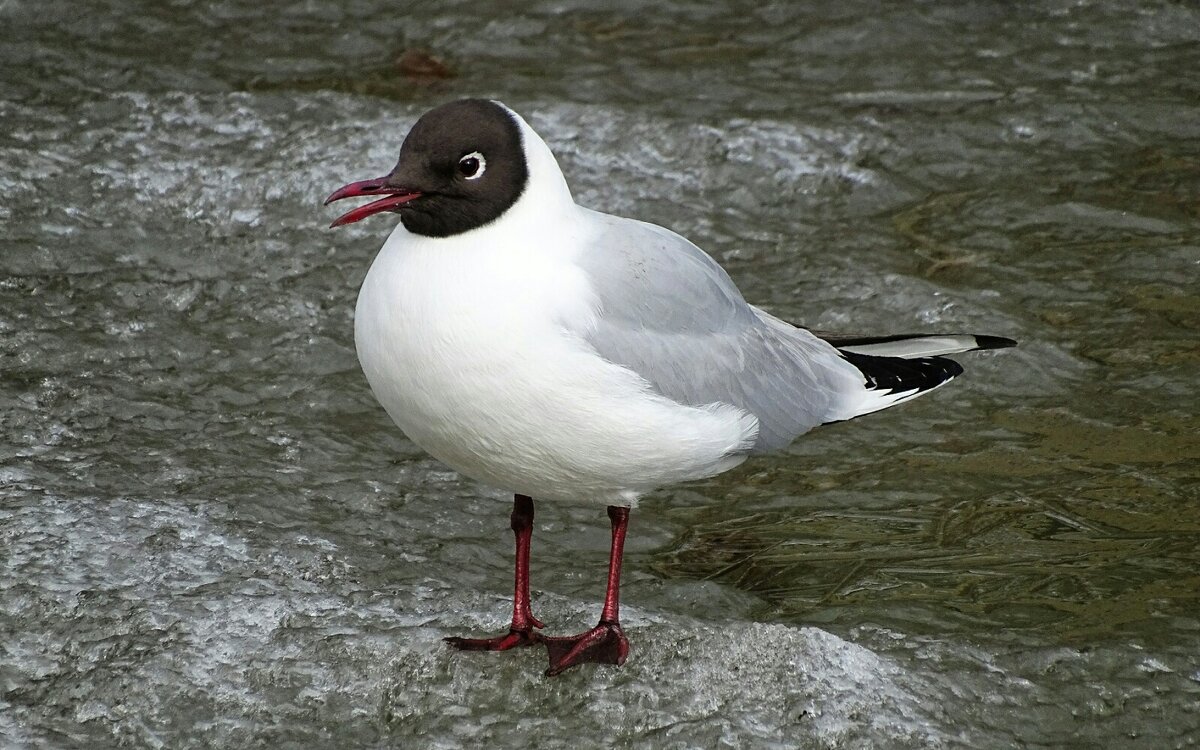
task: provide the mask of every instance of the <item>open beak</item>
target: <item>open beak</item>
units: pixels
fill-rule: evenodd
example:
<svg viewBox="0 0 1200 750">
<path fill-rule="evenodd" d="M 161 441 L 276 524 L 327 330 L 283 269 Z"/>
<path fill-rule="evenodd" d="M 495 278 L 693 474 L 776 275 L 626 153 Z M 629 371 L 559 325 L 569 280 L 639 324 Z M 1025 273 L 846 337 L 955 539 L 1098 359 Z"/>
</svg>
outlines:
<svg viewBox="0 0 1200 750">
<path fill-rule="evenodd" d="M 330 224 L 332 228 L 356 222 L 376 213 L 397 210 L 399 206 L 422 196 L 420 192 L 389 185 L 389 175 L 380 178 L 355 182 L 346 185 L 331 194 L 323 203 L 327 205 L 335 201 L 353 197 L 382 195 L 387 196 L 358 207 L 340 216 Z"/>
</svg>

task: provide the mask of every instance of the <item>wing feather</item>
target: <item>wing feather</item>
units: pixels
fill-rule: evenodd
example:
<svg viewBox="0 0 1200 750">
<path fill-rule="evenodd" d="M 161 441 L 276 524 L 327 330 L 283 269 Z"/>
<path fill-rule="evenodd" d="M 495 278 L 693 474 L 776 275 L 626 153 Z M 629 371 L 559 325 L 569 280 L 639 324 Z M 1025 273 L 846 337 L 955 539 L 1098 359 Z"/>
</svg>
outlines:
<svg viewBox="0 0 1200 750">
<path fill-rule="evenodd" d="M 588 251 L 580 260 L 600 304 L 593 327 L 581 335 L 600 355 L 637 373 L 659 394 L 686 405 L 730 404 L 754 415 L 760 422 L 755 451 L 780 448 L 817 425 L 845 417 L 841 406 L 851 392 L 863 390 L 863 376 L 840 356 L 834 347 L 805 330 L 795 328 L 746 303 L 727 273 L 710 257 L 678 234 L 650 224 L 593 213 L 600 226 Z"/>
</svg>

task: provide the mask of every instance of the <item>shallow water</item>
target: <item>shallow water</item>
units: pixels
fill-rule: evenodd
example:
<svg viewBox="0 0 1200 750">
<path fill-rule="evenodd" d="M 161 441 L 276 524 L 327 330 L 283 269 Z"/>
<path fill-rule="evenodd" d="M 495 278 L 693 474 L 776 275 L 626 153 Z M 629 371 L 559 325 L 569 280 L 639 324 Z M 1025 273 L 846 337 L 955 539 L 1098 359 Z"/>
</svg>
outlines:
<svg viewBox="0 0 1200 750">
<path fill-rule="evenodd" d="M 1200 294 L 1200 12 L 1190 3 L 1094 3 L 906 5 L 882 12 L 875 3 L 610 5 L 563 3 L 405 8 L 385 3 L 6 3 L 0 5 L 0 745 L 7 747 L 573 747 L 585 745 L 677 747 L 1191 747 L 1200 740 L 1200 421 L 1196 408 Z M 320 200 L 339 184 L 390 169 L 406 128 L 433 104 L 464 95 L 497 96 L 525 114 L 557 153 L 580 203 L 666 225 L 692 238 L 724 263 L 750 300 L 816 328 L 845 331 L 973 330 L 1021 339 L 1019 349 L 962 358 L 968 374 L 937 394 L 881 415 L 829 427 L 718 479 L 652 495 L 633 515 L 622 604 L 634 652 L 623 669 L 585 667 L 546 681 L 542 653 L 450 654 L 440 637 L 502 626 L 511 582 L 507 497 L 438 466 L 391 426 L 358 372 L 352 345 L 352 300 L 388 222 L 378 219 L 331 234 Z M 605 518 L 590 509 L 539 505 L 534 544 L 534 607 L 556 633 L 580 629 L 596 618 L 608 537 Z M 448 72 L 412 73 L 418 47 L 444 60 Z"/>
</svg>

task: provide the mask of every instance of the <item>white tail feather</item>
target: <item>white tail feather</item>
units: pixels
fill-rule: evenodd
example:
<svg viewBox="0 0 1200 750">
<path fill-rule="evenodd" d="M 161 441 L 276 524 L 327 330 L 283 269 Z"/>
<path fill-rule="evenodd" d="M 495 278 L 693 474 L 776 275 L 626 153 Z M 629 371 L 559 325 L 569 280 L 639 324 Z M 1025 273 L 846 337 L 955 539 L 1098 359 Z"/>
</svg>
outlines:
<svg viewBox="0 0 1200 750">
<path fill-rule="evenodd" d="M 937 335 L 841 346 L 839 348 L 845 351 L 873 356 L 896 357 L 907 359 L 947 355 L 966 352 L 981 348 L 975 335 Z"/>
</svg>

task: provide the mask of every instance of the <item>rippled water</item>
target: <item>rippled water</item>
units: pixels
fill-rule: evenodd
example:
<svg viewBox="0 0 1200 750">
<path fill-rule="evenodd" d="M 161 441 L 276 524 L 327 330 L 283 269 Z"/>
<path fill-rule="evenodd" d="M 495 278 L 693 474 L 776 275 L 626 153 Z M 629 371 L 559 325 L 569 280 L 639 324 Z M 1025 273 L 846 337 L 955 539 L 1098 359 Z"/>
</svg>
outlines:
<svg viewBox="0 0 1200 750">
<path fill-rule="evenodd" d="M 1191 3 L 901 4 L 888 11 L 874 3 L 594 5 L 578 2 L 424 7 L 386 3 L 5 3 L 0 6 L 0 739 L 4 747 L 578 747 L 1189 747 L 1200 743 L 1200 424 L 1196 404 L 1200 317 L 1200 11 Z M 460 95 L 497 96 L 525 114 L 557 152 L 580 203 L 670 226 L 721 259 L 751 300 L 812 327 L 846 331 L 970 330 L 1020 338 L 1021 348 L 966 358 L 967 376 L 931 397 L 868 419 L 824 428 L 727 476 L 651 496 L 633 516 L 622 603 L 634 653 L 623 669 L 584 667 L 547 681 L 540 653 L 450 654 L 441 636 L 502 626 L 511 579 L 507 497 L 438 466 L 390 425 L 357 370 L 351 339 L 355 291 L 387 229 L 382 219 L 330 234 L 320 200 L 338 184 L 387 170 L 407 129 L 424 109 Z M 579 630 L 596 618 L 608 538 L 602 513 L 542 504 L 534 537 L 534 607 L 555 633 Z"/>
</svg>

